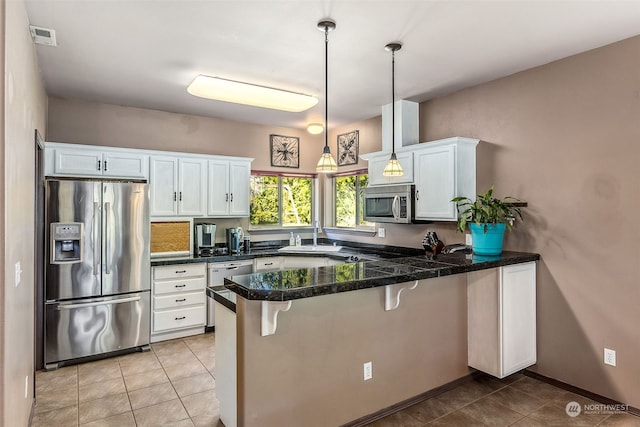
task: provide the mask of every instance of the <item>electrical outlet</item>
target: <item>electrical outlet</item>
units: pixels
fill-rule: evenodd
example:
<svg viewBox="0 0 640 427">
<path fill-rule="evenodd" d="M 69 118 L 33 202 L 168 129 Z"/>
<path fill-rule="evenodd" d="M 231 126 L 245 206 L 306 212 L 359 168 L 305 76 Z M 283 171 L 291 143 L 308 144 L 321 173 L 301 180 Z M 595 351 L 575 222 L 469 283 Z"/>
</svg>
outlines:
<svg viewBox="0 0 640 427">
<path fill-rule="evenodd" d="M 616 366 L 616 351 L 611 349 L 605 348 L 604 349 L 604 364 L 612 366 Z"/>
<path fill-rule="evenodd" d="M 465 245 L 468 246 L 472 246 L 472 237 L 470 233 L 466 233 L 465 236 Z"/>
<path fill-rule="evenodd" d="M 378 237 L 383 238 L 386 236 L 386 232 L 385 228 L 378 228 Z"/>
<path fill-rule="evenodd" d="M 368 380 L 372 379 L 372 362 L 365 362 L 363 366 L 363 377 L 365 381 Z"/>
</svg>

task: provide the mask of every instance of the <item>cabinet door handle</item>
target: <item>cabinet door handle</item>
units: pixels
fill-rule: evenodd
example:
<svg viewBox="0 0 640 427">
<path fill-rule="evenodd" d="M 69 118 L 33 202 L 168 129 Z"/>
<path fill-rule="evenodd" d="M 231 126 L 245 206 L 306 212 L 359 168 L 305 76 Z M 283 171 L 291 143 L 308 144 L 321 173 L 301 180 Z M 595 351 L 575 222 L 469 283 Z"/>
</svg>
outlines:
<svg viewBox="0 0 640 427">
<path fill-rule="evenodd" d="M 416 200 L 419 200 L 419 190 L 416 190 L 415 197 Z"/>
<path fill-rule="evenodd" d="M 104 171 L 106 172 L 108 170 L 107 166 L 107 162 L 105 159 L 104 164 Z"/>
<path fill-rule="evenodd" d="M 187 300 L 184 298 L 180 299 L 176 299 L 175 302 L 184 302 Z"/>
<path fill-rule="evenodd" d="M 176 270 L 175 273 L 177 274 L 181 274 L 186 273 L 186 270 Z"/>
<path fill-rule="evenodd" d="M 186 316 L 180 316 L 182 317 L 177 317 L 175 318 L 176 322 L 178 320 L 182 320 L 186 319 Z"/>
<path fill-rule="evenodd" d="M 175 288 L 181 288 L 186 287 L 186 284 L 182 284 L 178 285 L 175 285 Z"/>
<path fill-rule="evenodd" d="M 173 192 L 173 200 L 176 201 L 177 201 L 177 193 L 175 192 Z"/>
<path fill-rule="evenodd" d="M 97 170 L 100 171 L 101 171 L 101 160 L 98 160 L 97 163 Z"/>
<path fill-rule="evenodd" d="M 264 263 L 265 266 L 268 266 L 273 265 L 273 262 L 268 262 L 270 263 Z"/>
<path fill-rule="evenodd" d="M 225 202 L 228 202 L 229 200 L 229 193 L 226 193 L 225 198 Z"/>
<path fill-rule="evenodd" d="M 180 190 L 179 195 L 179 201 L 182 201 L 182 193 Z"/>
<path fill-rule="evenodd" d="M 233 202 L 233 193 L 231 193 L 230 197 L 230 201 Z"/>
</svg>

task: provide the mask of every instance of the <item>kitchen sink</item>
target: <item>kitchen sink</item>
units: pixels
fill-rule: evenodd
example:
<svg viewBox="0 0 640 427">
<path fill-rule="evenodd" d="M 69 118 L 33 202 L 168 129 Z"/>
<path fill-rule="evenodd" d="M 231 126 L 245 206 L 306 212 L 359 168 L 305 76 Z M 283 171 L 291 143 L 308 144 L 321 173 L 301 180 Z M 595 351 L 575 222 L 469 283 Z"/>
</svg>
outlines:
<svg viewBox="0 0 640 427">
<path fill-rule="evenodd" d="M 342 248 L 342 246 L 325 245 L 319 245 L 315 246 L 311 245 L 303 245 L 301 246 L 288 246 L 278 249 L 279 252 L 304 253 L 331 253 L 340 251 Z"/>
</svg>

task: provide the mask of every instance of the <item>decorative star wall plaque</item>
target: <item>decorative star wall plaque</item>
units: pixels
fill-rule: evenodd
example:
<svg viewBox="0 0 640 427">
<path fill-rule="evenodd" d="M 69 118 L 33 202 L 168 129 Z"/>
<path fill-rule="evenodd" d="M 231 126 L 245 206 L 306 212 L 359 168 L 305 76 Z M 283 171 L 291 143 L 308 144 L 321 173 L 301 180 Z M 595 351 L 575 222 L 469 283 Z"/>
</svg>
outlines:
<svg viewBox="0 0 640 427">
<path fill-rule="evenodd" d="M 359 131 L 356 130 L 348 133 L 338 135 L 338 166 L 357 164 L 358 160 Z"/>
<path fill-rule="evenodd" d="M 270 134 L 271 165 L 271 166 L 295 168 L 299 168 L 299 138 Z"/>
</svg>

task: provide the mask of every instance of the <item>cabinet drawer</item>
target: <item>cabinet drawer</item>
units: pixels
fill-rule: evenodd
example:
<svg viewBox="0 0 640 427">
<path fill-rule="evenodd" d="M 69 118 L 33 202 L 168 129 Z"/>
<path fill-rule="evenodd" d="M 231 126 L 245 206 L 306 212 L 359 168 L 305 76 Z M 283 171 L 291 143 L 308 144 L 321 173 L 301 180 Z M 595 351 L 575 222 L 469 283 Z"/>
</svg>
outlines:
<svg viewBox="0 0 640 427">
<path fill-rule="evenodd" d="M 178 309 L 156 312 L 153 313 L 153 328 L 154 332 L 158 332 L 196 326 L 205 324 L 206 307 L 203 304 L 202 306 L 188 307 Z"/>
<path fill-rule="evenodd" d="M 281 269 L 282 265 L 282 257 L 269 257 L 265 258 L 256 258 L 254 261 L 254 271 L 258 272 L 269 271 L 276 271 Z"/>
<path fill-rule="evenodd" d="M 204 290 L 206 286 L 206 279 L 202 277 L 200 278 L 186 278 L 181 280 L 163 281 L 162 282 L 154 281 L 153 286 L 153 294 L 155 295 L 171 293 L 180 293 L 199 290 Z"/>
<path fill-rule="evenodd" d="M 204 304 L 205 302 L 205 294 L 202 290 L 198 292 L 185 293 L 170 295 L 158 296 L 154 297 L 154 310 L 177 308 L 185 306 Z"/>
<path fill-rule="evenodd" d="M 206 263 L 196 263 L 194 264 L 183 264 L 168 266 L 154 267 L 153 278 L 156 279 L 170 279 L 186 277 L 190 277 L 205 276 L 206 272 Z"/>
</svg>

